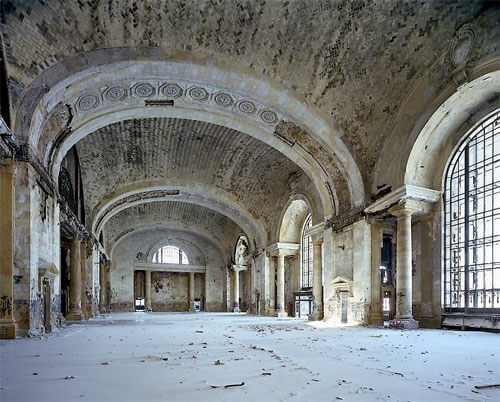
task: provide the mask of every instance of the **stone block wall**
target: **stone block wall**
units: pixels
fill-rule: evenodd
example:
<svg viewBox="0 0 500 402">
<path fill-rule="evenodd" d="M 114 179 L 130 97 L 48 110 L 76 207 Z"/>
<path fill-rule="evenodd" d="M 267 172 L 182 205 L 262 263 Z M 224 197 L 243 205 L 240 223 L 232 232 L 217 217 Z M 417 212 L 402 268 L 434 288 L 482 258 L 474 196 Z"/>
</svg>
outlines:
<svg viewBox="0 0 500 402">
<path fill-rule="evenodd" d="M 325 264 L 324 303 L 324 314 L 326 320 L 336 323 L 341 323 L 342 315 L 342 295 L 344 291 L 348 293 L 347 302 L 347 325 L 353 325 L 364 324 L 368 323 L 368 317 L 371 300 L 371 230 L 369 225 L 366 221 L 362 220 L 344 228 L 338 233 L 327 234 L 333 244 L 331 251 L 332 255 L 328 257 L 331 265 Z"/>
<path fill-rule="evenodd" d="M 56 271 L 60 271 L 59 207 L 56 200 L 45 192 L 38 183 L 37 175 L 33 168 L 26 163 L 16 162 L 16 182 L 15 225 L 14 234 L 15 238 L 14 261 L 14 315 L 18 328 L 18 334 L 37 333 L 57 327 L 60 316 L 60 279 L 59 274 L 50 279 L 50 311 L 49 328 L 45 328 L 43 306 L 45 302 L 42 291 L 40 272 L 54 265 Z"/>
</svg>

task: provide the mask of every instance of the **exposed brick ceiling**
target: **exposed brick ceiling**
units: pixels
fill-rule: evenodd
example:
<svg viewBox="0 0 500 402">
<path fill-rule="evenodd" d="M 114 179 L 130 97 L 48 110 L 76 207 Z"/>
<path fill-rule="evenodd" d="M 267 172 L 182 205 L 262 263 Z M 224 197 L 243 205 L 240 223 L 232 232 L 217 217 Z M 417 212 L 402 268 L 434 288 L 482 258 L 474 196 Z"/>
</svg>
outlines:
<svg viewBox="0 0 500 402">
<path fill-rule="evenodd" d="M 254 138 L 231 129 L 203 122 L 170 118 L 129 120 L 107 126 L 86 137 L 77 144 L 77 148 L 82 168 L 85 193 L 86 215 L 90 217 L 95 207 L 102 199 L 129 184 L 161 179 L 167 184 L 173 182 L 190 186 L 199 184 L 228 192 L 245 205 L 246 209 L 255 217 L 261 218 L 270 229 L 278 200 L 292 173 L 302 171 L 295 164 L 273 148 Z"/>
<path fill-rule="evenodd" d="M 333 126 L 342 133 L 344 141 L 352 150 L 362 170 L 370 171 L 375 163 L 382 141 L 403 99 L 418 77 L 422 76 L 442 52 L 446 44 L 460 25 L 473 19 L 488 2 L 478 0 L 373 1 L 369 0 L 337 1 L 326 0 L 288 1 L 244 1 L 154 0 L 87 1 L 65 0 L 37 1 L 3 0 L 2 30 L 6 48 L 10 88 L 13 101 L 18 101 L 23 88 L 45 69 L 73 55 L 101 48 L 122 47 L 170 47 L 217 55 L 253 70 L 255 74 L 272 80 L 282 87 L 293 91 L 308 104 L 331 116 Z"/>
<path fill-rule="evenodd" d="M 224 251 L 230 255 L 238 237 L 241 233 L 241 229 L 228 218 L 210 209 L 194 204 L 182 202 L 164 202 L 154 202 L 133 206 L 122 211 L 112 217 L 106 225 L 104 233 L 107 245 L 110 245 L 125 234 L 135 229 L 151 226 L 157 226 L 170 227 L 173 229 L 186 227 L 196 233 L 204 235 L 217 242 Z"/>
</svg>

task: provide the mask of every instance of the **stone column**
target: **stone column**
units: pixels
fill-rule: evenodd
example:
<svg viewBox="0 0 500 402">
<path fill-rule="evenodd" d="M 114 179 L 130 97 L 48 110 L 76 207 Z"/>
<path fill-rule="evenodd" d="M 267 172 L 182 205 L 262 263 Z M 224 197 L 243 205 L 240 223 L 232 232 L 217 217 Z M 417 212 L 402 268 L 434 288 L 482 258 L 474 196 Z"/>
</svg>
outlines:
<svg viewBox="0 0 500 402">
<path fill-rule="evenodd" d="M 105 308 L 106 312 L 111 312 L 111 295 L 112 297 L 111 290 L 111 262 L 107 261 L 104 266 L 105 268 L 105 283 L 104 283 L 106 288 L 105 295 L 106 296 L 105 303 Z"/>
<path fill-rule="evenodd" d="M 285 283 L 284 266 L 284 260 L 285 256 L 280 253 L 277 257 L 277 267 L 278 265 L 277 274 L 277 283 L 276 306 L 277 317 L 286 317 L 287 315 L 284 304 L 285 304 L 285 291 L 284 287 Z"/>
<path fill-rule="evenodd" d="M 74 321 L 83 319 L 81 300 L 82 281 L 81 274 L 81 239 L 76 237 L 72 239 L 70 253 L 70 302 L 69 311 L 67 316 L 67 320 L 72 320 Z"/>
<path fill-rule="evenodd" d="M 418 322 L 413 319 L 412 310 L 412 255 L 411 232 L 411 215 L 417 210 L 412 204 L 414 203 L 407 201 L 403 201 L 388 211 L 397 217 L 397 250 L 396 273 L 396 314 L 395 319 L 390 322 L 390 327 L 409 329 L 418 328 Z"/>
<path fill-rule="evenodd" d="M 0 243 L 0 339 L 14 339 L 16 336 L 16 325 L 13 313 L 13 266 L 14 244 L 14 231 L 15 199 L 14 170 L 12 162 L 8 162 L 4 165 L 0 165 L 0 207 L 2 210 L 0 214 L 0 232 L 2 236 Z"/>
<path fill-rule="evenodd" d="M 239 287 L 239 269 L 235 267 L 233 267 L 233 312 L 240 312 L 239 303 L 239 292 L 240 294 Z"/>
<path fill-rule="evenodd" d="M 313 239 L 313 299 L 314 297 L 312 319 L 315 320 L 322 320 L 324 315 L 323 310 L 323 300 L 322 277 L 322 255 L 321 251 L 323 240 L 322 238 L 317 239 Z"/>
<path fill-rule="evenodd" d="M 87 271 L 86 267 L 87 259 L 87 241 L 83 240 L 81 243 L 80 259 L 81 271 L 81 309 L 84 319 L 88 319 L 90 315 L 88 310 L 87 289 Z"/>
<path fill-rule="evenodd" d="M 102 314 L 106 312 L 106 303 L 107 297 L 106 293 L 107 289 L 106 282 L 106 270 L 105 265 L 103 261 L 100 261 L 99 270 L 99 312 Z"/>
<path fill-rule="evenodd" d="M 268 314 L 273 316 L 275 312 L 276 306 L 276 275 L 277 261 L 276 257 L 272 256 L 270 260 L 269 269 L 269 303 Z"/>
<path fill-rule="evenodd" d="M 255 269 L 255 261 L 253 257 L 249 260 L 250 264 L 248 268 L 248 274 L 250 286 L 249 287 L 249 312 L 253 314 L 257 314 L 256 297 L 256 292 Z"/>
<path fill-rule="evenodd" d="M 194 305 L 194 289 L 195 289 L 194 285 L 195 277 L 194 272 L 189 272 L 189 281 L 188 288 L 189 286 L 188 293 L 188 300 L 189 306 L 188 310 L 192 312 L 196 311 L 195 310 Z"/>
<path fill-rule="evenodd" d="M 374 325 L 383 325 L 382 299 L 381 290 L 381 280 L 380 267 L 381 261 L 382 235 L 380 224 L 379 222 L 373 221 L 371 224 L 371 279 L 371 302 L 369 316 L 369 324 Z"/>
<path fill-rule="evenodd" d="M 151 271 L 146 269 L 145 274 L 145 311 L 152 311 L 151 290 Z"/>
</svg>

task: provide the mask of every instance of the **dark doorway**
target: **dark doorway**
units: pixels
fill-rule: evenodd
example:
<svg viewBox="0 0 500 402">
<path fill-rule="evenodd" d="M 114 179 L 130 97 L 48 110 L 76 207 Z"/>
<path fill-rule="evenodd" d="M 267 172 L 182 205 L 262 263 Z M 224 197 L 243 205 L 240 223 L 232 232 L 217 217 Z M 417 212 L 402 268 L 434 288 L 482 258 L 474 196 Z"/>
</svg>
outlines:
<svg viewBox="0 0 500 402">
<path fill-rule="evenodd" d="M 341 303 L 342 313 L 341 322 L 343 323 L 347 323 L 348 321 L 347 315 L 348 301 L 348 292 L 344 291 L 345 292 L 341 292 Z"/>
<path fill-rule="evenodd" d="M 43 308 L 43 321 L 45 332 L 51 332 L 51 324 L 50 320 L 51 312 L 51 283 L 49 278 L 43 278 L 42 286 Z"/>
</svg>

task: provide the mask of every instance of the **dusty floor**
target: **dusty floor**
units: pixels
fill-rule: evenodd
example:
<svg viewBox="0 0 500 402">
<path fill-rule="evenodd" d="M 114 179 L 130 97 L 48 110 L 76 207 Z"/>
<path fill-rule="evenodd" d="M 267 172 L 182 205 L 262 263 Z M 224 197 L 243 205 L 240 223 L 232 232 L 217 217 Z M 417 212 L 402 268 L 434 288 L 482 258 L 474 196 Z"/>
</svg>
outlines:
<svg viewBox="0 0 500 402">
<path fill-rule="evenodd" d="M 376 400 L 431 401 L 500 400 L 500 388 L 477 390 L 475 385 L 500 384 L 500 334 L 428 330 L 407 331 L 367 328 L 314 328 L 304 321 L 249 316 L 242 314 L 218 313 L 123 313 L 107 315 L 82 324 L 73 325 L 46 337 L 1 342 L 1 401 L 267 401 L 372 401 Z M 211 388 L 241 382 L 243 386 Z"/>
</svg>

